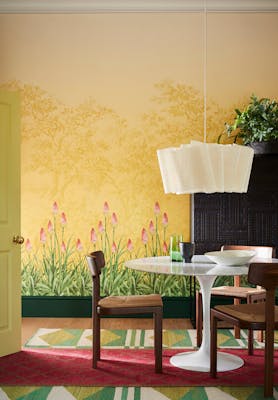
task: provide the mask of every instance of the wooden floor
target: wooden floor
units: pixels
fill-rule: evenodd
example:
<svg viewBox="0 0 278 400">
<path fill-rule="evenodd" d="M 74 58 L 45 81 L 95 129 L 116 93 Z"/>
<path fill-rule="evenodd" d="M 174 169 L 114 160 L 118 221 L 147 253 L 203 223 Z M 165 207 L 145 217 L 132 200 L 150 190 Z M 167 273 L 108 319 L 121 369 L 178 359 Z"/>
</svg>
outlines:
<svg viewBox="0 0 278 400">
<path fill-rule="evenodd" d="M 22 318 L 22 345 L 40 328 L 50 328 L 87 329 L 91 328 L 91 318 L 42 318 Z M 153 326 L 153 322 L 151 318 L 142 319 L 130 318 L 103 318 L 101 321 L 101 327 L 105 329 L 151 329 Z M 163 320 L 163 329 L 188 329 L 193 328 L 190 319 L 167 319 L 169 318 Z"/>
</svg>

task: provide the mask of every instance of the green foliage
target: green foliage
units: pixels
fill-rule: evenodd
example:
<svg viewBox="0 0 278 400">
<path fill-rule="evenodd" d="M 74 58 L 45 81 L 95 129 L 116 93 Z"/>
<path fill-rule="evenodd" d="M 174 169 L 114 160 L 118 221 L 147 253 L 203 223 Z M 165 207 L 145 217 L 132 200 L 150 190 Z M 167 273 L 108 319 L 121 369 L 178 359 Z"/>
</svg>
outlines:
<svg viewBox="0 0 278 400">
<path fill-rule="evenodd" d="M 267 98 L 258 99 L 255 95 L 252 95 L 249 105 L 242 111 L 235 109 L 236 115 L 233 124 L 225 123 L 226 132 L 218 137 L 219 142 L 223 135 L 233 139 L 234 143 L 240 138 L 245 145 L 254 142 L 258 142 L 276 140 L 278 139 L 278 104 L 275 100 L 271 100 Z"/>
</svg>

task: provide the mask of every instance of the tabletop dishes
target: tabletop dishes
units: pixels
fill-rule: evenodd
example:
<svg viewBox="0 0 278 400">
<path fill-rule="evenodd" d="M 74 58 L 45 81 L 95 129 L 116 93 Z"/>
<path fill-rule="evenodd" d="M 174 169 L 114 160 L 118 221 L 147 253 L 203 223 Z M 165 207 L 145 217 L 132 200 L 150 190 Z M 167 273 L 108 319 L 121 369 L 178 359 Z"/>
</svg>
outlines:
<svg viewBox="0 0 278 400">
<path fill-rule="evenodd" d="M 256 251 L 246 250 L 222 250 L 224 251 L 220 251 L 206 252 L 205 254 L 210 260 L 217 264 L 225 265 L 230 266 L 238 266 L 243 265 L 249 262 L 256 255 Z"/>
</svg>

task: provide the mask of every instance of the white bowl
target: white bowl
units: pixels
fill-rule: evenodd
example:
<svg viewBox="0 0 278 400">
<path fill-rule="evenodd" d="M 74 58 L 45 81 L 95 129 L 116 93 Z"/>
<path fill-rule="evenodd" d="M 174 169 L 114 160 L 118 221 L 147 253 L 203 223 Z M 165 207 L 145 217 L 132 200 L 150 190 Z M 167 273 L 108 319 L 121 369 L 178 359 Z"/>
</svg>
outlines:
<svg viewBox="0 0 278 400">
<path fill-rule="evenodd" d="M 219 251 L 209 252 L 205 253 L 205 257 L 206 256 L 212 261 L 217 264 L 232 266 L 239 265 L 243 265 L 247 263 L 256 255 L 256 251 L 246 250 L 222 250 L 224 251 Z"/>
</svg>

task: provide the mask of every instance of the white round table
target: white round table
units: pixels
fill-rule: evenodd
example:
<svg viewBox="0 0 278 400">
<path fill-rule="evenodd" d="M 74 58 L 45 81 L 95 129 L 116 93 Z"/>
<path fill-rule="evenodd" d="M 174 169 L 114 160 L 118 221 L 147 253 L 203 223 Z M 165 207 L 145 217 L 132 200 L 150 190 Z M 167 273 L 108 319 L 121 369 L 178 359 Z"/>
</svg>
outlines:
<svg viewBox="0 0 278 400">
<path fill-rule="evenodd" d="M 213 263 L 206 257 L 197 255 L 192 258 L 192 263 L 176 262 L 171 262 L 170 257 L 165 256 L 157 257 L 148 257 L 139 259 L 135 259 L 125 262 L 126 267 L 139 271 L 163 274 L 191 276 L 196 276 L 201 287 L 203 303 L 203 339 L 200 347 L 197 351 L 189 352 L 179 353 L 170 358 L 170 362 L 177 367 L 189 370 L 207 372 L 210 370 L 210 307 L 211 289 L 217 276 L 248 275 L 248 265 L 240 266 L 233 266 L 217 265 Z M 239 368 L 243 365 L 244 361 L 239 357 L 226 353 L 218 352 L 217 357 L 217 371 L 227 371 Z"/>
</svg>

